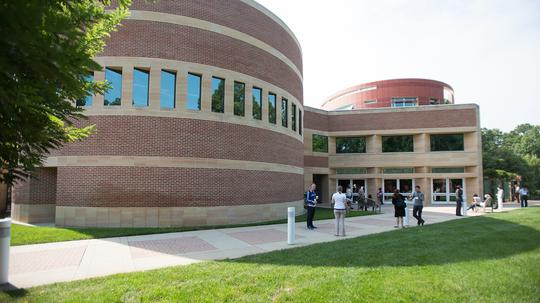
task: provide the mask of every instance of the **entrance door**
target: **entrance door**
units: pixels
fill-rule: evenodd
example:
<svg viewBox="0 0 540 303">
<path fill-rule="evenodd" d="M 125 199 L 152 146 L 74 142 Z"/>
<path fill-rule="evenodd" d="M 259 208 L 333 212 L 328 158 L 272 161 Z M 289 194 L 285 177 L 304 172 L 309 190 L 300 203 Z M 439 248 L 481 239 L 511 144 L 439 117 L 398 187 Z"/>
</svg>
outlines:
<svg viewBox="0 0 540 303">
<path fill-rule="evenodd" d="M 383 179 L 383 184 L 384 202 L 391 202 L 394 191 L 398 188 L 402 195 L 407 196 L 412 193 L 414 186 L 414 179 Z"/>
<path fill-rule="evenodd" d="M 464 185 L 464 179 L 439 178 L 441 179 L 432 179 L 432 202 L 436 204 L 450 204 L 456 202 L 456 196 L 455 192 L 458 185 L 462 188 L 464 197 L 466 193 Z"/>
</svg>

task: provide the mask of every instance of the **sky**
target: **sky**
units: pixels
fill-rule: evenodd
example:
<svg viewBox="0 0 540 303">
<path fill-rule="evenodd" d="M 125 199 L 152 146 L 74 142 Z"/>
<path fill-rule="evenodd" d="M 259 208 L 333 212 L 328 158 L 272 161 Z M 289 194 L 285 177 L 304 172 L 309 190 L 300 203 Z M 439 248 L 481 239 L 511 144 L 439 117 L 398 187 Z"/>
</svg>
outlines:
<svg viewBox="0 0 540 303">
<path fill-rule="evenodd" d="M 256 0 L 283 20 L 295 34 L 301 45 L 303 54 L 304 90 L 304 105 L 318 107 L 330 95 L 349 86 L 372 81 L 397 78 L 424 78 L 442 81 L 454 87 L 456 104 L 473 103 L 480 105 L 481 127 L 497 128 L 507 132 L 522 123 L 540 124 L 540 12 L 540 0 L 334 0 L 330 1 L 312 0 Z"/>
</svg>

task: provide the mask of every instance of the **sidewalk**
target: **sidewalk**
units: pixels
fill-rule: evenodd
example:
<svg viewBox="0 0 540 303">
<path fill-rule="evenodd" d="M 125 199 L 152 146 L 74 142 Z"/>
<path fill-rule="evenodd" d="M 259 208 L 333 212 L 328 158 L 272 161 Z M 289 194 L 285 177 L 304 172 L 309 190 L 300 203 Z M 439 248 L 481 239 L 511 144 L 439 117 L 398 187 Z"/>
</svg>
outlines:
<svg viewBox="0 0 540 303">
<path fill-rule="evenodd" d="M 344 239 L 343 237 L 334 237 L 334 220 L 324 220 L 314 222 L 318 229 L 311 231 L 305 227 L 305 222 L 296 223 L 296 244 L 287 246 L 287 224 L 283 224 L 186 232 L 72 241 L 11 247 L 10 257 L 10 282 L 13 287 L 24 288 L 59 282 L 76 280 L 121 273 L 146 270 L 177 265 L 185 265 L 206 260 L 216 260 L 230 258 L 237 258 L 242 256 L 307 245 Z M 346 218 L 346 239 L 360 236 L 394 230 L 395 222 L 392 205 L 385 205 L 381 215 Z M 437 223 L 464 217 L 455 217 L 455 207 L 434 206 L 424 208 L 423 216 L 428 224 Z M 516 209 L 516 204 L 505 206 L 505 210 Z M 410 221 L 411 226 L 415 226 L 416 222 L 411 214 Z M 481 215 L 470 212 L 469 215 Z"/>
</svg>

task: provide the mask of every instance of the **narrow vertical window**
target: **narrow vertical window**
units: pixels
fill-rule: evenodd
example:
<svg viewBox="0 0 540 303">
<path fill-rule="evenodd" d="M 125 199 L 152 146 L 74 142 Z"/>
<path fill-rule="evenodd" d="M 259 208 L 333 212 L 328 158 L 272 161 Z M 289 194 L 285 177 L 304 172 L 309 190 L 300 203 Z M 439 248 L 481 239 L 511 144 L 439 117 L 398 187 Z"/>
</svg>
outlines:
<svg viewBox="0 0 540 303">
<path fill-rule="evenodd" d="M 262 92 L 261 88 L 253 87 L 252 92 L 252 114 L 253 118 L 258 120 L 262 120 Z"/>
<path fill-rule="evenodd" d="M 212 112 L 223 113 L 224 113 L 224 98 L 225 90 L 224 88 L 225 80 L 221 78 L 216 77 L 212 77 L 212 109 L 211 107 Z"/>
<path fill-rule="evenodd" d="M 298 114 L 299 113 L 298 117 L 299 127 L 299 134 L 302 135 L 302 112 L 299 108 Z"/>
<path fill-rule="evenodd" d="M 93 95 L 89 92 L 87 96 L 84 98 L 77 100 L 76 103 L 77 106 L 92 106 L 93 100 Z M 93 73 L 90 73 L 85 76 L 84 75 L 84 80 L 88 83 L 92 82 L 94 79 Z"/>
<path fill-rule="evenodd" d="M 160 107 L 166 109 L 175 109 L 176 87 L 176 73 L 171 71 L 161 70 L 161 80 L 160 103 Z"/>
<path fill-rule="evenodd" d="M 133 75 L 133 97 L 132 102 L 133 106 L 140 107 L 147 107 L 149 102 L 148 103 L 149 95 L 149 77 L 150 79 L 149 71 L 136 68 L 135 67 Z"/>
<path fill-rule="evenodd" d="M 296 106 L 293 102 L 291 105 L 291 127 L 293 131 L 296 131 Z"/>
<path fill-rule="evenodd" d="M 186 108 L 193 110 L 201 110 L 201 76 L 196 74 L 188 73 L 187 80 L 187 99 Z"/>
<path fill-rule="evenodd" d="M 110 85 L 110 89 L 105 93 L 104 100 L 104 106 L 116 106 L 121 105 L 122 85 L 122 73 L 121 69 L 117 70 L 110 68 L 105 68 L 105 78 L 109 85 Z"/>
<path fill-rule="evenodd" d="M 281 106 L 281 110 L 282 126 L 287 127 L 288 127 L 288 101 L 286 98 L 282 98 Z"/>
<path fill-rule="evenodd" d="M 272 93 L 269 93 L 268 96 L 268 118 L 270 123 L 276 124 L 276 95 Z"/>
<path fill-rule="evenodd" d="M 243 83 L 238 82 L 234 82 L 234 115 L 240 116 L 244 116 L 245 114 L 245 84 Z"/>
</svg>

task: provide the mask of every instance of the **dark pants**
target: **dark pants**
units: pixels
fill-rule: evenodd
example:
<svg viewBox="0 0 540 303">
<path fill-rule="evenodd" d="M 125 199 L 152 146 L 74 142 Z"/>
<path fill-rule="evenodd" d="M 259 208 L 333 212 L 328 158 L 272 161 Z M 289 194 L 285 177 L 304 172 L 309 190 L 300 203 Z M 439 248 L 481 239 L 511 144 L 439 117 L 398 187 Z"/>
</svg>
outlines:
<svg viewBox="0 0 540 303">
<path fill-rule="evenodd" d="M 460 216 L 462 215 L 461 213 L 462 205 L 462 201 L 456 201 L 456 216 Z"/>
<path fill-rule="evenodd" d="M 313 220 L 315 211 L 315 207 L 308 206 L 307 209 L 307 227 L 313 227 Z"/>
<path fill-rule="evenodd" d="M 418 223 L 419 224 L 423 222 L 422 215 L 423 206 L 418 205 L 414 205 L 416 206 L 413 206 L 413 217 L 417 219 Z"/>
<path fill-rule="evenodd" d="M 521 207 L 528 207 L 528 196 L 526 195 L 521 195 Z"/>
</svg>

